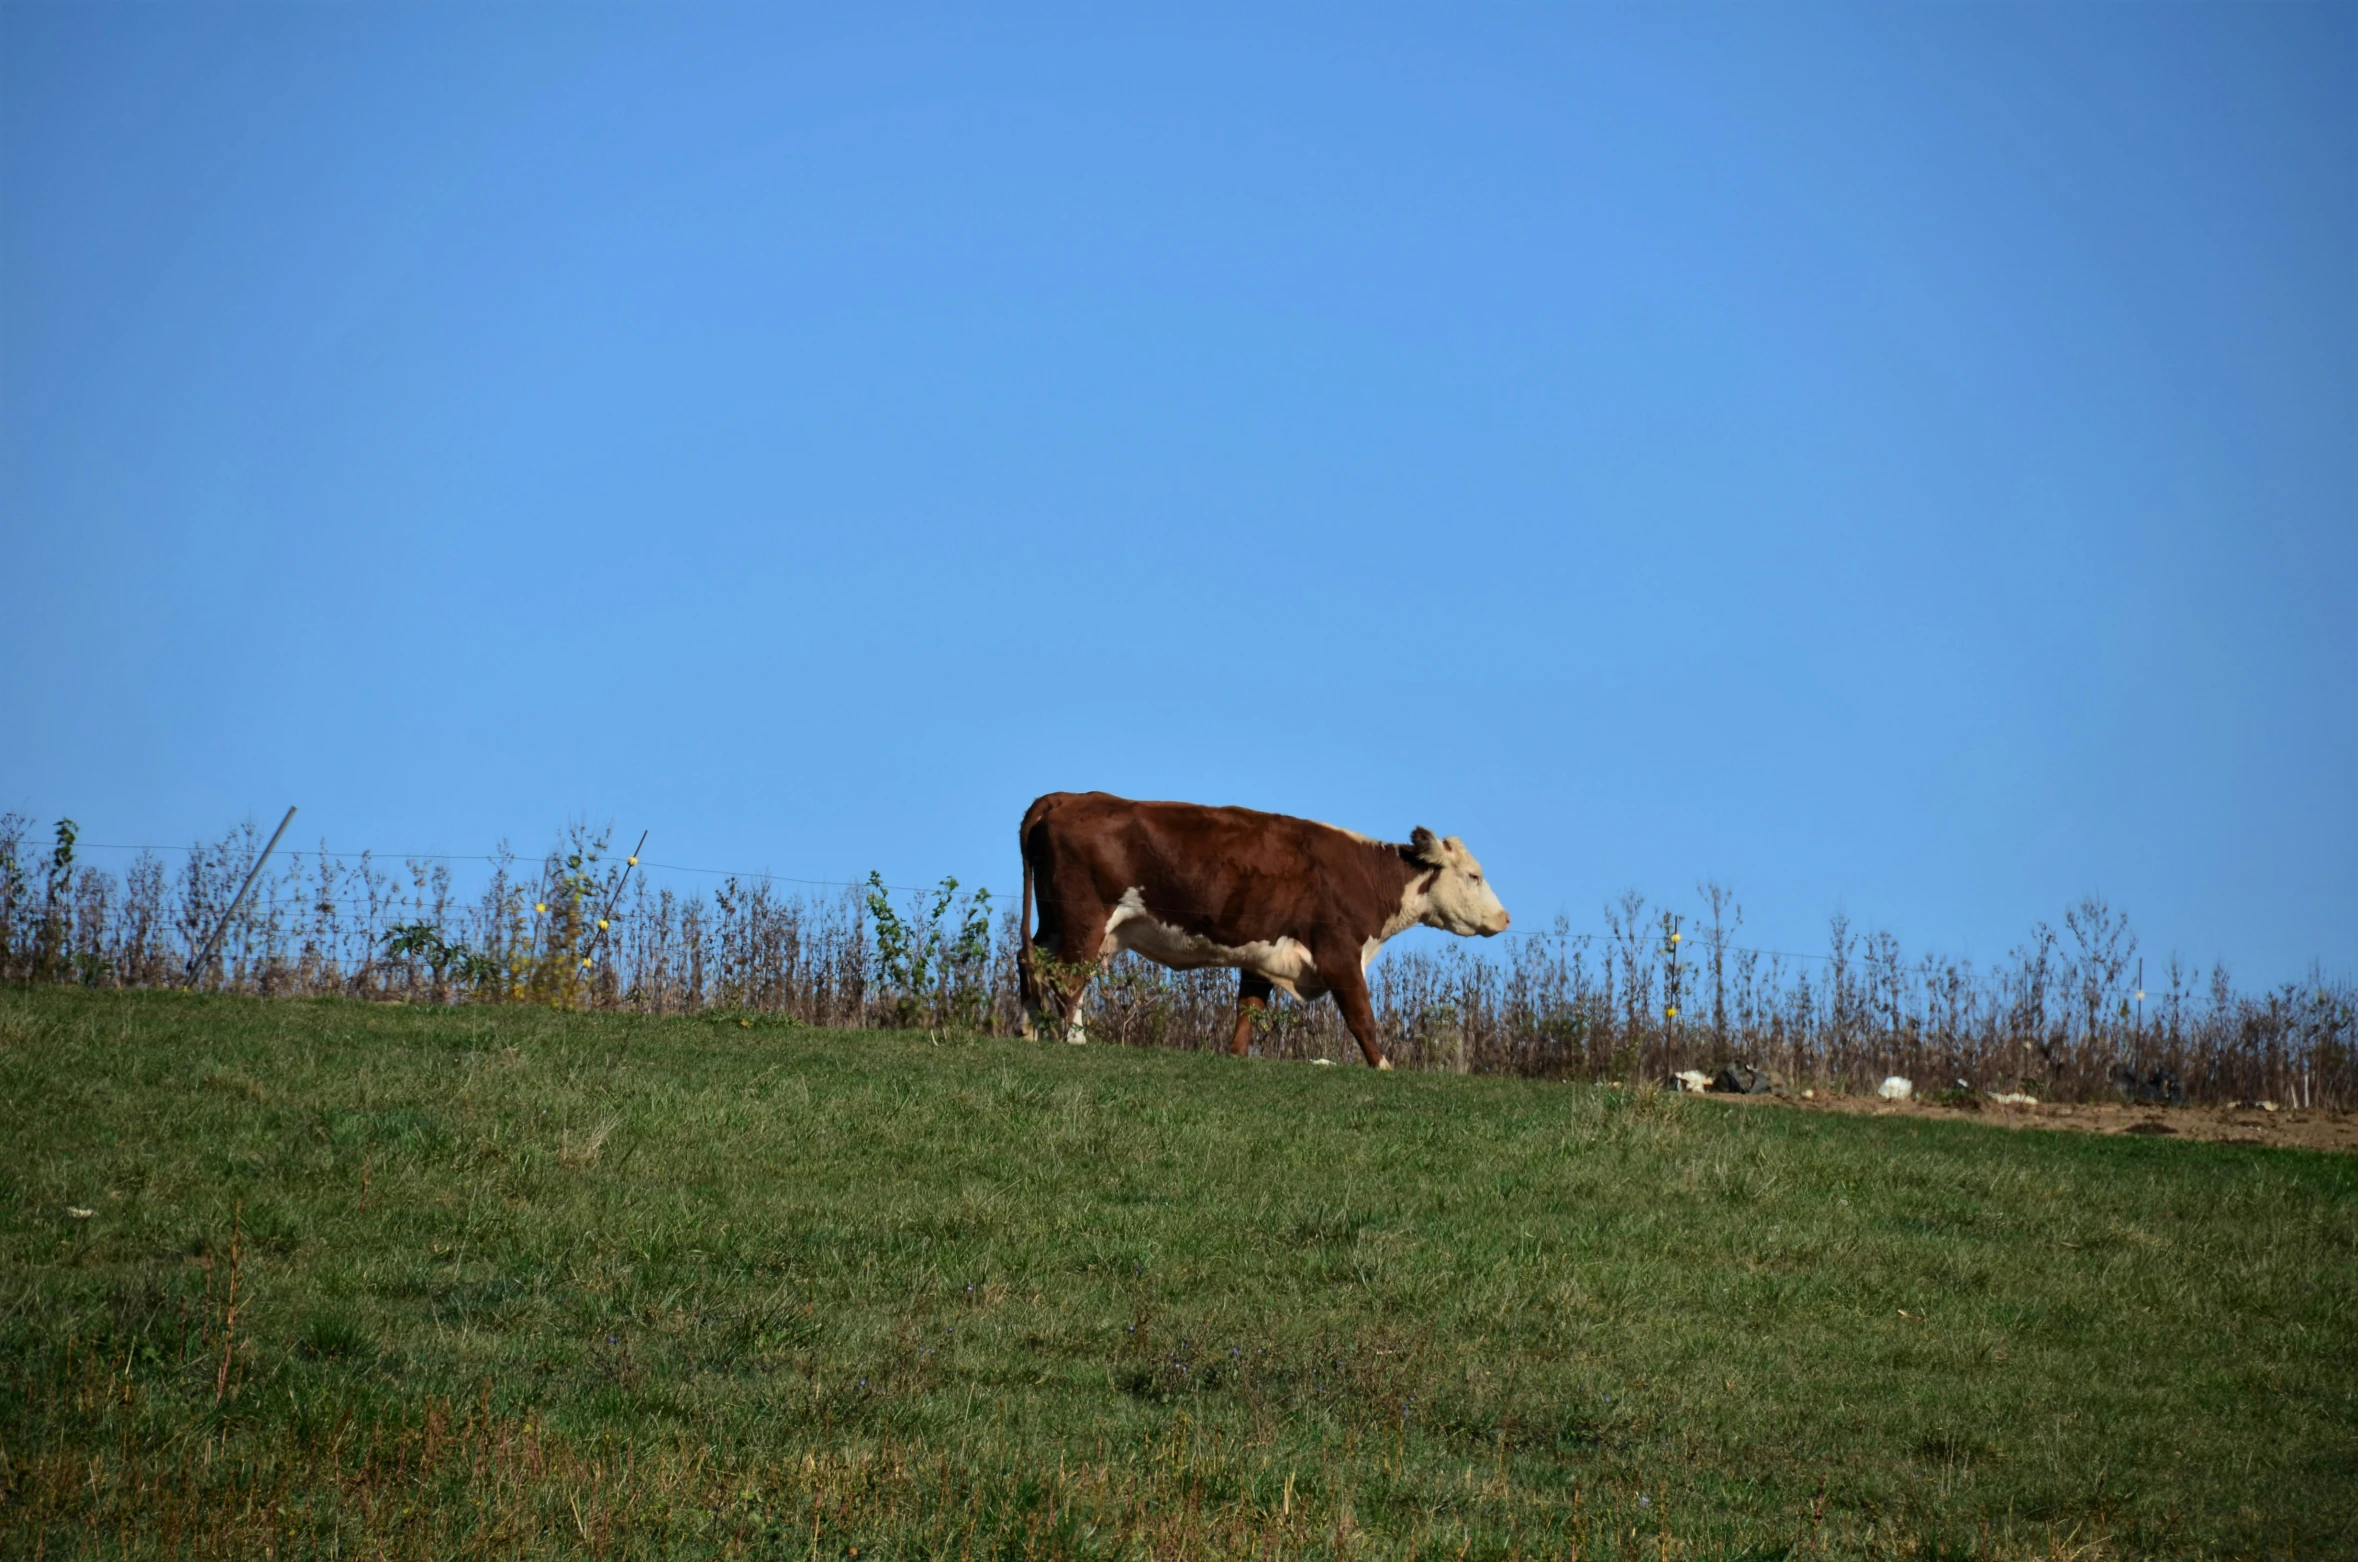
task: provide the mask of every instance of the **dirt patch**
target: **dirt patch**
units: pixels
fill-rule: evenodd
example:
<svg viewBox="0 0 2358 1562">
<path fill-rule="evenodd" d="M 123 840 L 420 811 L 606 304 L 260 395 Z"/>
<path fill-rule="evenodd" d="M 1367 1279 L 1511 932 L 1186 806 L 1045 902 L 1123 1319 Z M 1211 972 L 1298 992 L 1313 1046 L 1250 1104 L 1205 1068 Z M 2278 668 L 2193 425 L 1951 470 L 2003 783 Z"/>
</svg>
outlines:
<svg viewBox="0 0 2358 1562">
<path fill-rule="evenodd" d="M 2143 1106 L 2053 1103 L 2005 1104 L 1983 1101 L 1977 1106 L 1949 1106 L 1927 1101 L 1891 1102 L 1872 1097 L 1821 1093 L 1807 1098 L 1798 1095 L 1718 1096 L 1713 1099 L 1855 1115 L 1974 1120 L 1997 1126 L 2156 1137 L 2173 1136 L 2199 1140 L 2358 1153 L 2358 1115 L 2315 1109 L 2282 1109 Z"/>
</svg>

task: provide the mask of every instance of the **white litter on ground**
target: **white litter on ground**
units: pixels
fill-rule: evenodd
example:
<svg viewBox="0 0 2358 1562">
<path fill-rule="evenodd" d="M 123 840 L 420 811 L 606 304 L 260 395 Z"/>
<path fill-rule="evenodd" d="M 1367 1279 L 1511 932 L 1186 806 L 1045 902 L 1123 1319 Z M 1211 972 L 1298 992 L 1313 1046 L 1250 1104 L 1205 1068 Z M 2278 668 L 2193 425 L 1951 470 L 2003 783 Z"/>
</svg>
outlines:
<svg viewBox="0 0 2358 1562">
<path fill-rule="evenodd" d="M 1911 1100 L 1913 1096 L 1913 1085 L 1909 1079 L 1894 1075 L 1886 1078 L 1878 1088 L 1877 1094 L 1883 1099 L 1895 1101 Z"/>
</svg>

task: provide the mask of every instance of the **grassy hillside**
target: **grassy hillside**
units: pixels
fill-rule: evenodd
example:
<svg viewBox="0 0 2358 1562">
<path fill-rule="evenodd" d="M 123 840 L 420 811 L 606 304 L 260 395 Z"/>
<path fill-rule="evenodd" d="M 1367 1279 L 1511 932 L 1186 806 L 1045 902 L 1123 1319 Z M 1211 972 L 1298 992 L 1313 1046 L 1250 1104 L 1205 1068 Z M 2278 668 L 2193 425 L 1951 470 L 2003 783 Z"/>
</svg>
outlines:
<svg viewBox="0 0 2358 1562">
<path fill-rule="evenodd" d="M 2358 1553 L 2358 1160 L 2295 1152 L 1771 1112 L 1586 1087 L 736 1022 L 0 989 L 0 1549 L 19 1554 L 1030 1556 L 1075 1555 L 2314 1555 Z"/>
</svg>

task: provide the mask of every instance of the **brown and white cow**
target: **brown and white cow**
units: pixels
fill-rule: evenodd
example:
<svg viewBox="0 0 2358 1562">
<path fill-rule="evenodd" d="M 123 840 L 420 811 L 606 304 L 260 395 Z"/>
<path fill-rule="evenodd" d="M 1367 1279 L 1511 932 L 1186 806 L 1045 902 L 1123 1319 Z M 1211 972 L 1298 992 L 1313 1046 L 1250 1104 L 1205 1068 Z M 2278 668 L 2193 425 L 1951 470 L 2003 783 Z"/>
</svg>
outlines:
<svg viewBox="0 0 2358 1562">
<path fill-rule="evenodd" d="M 1069 1039 L 1080 1039 L 1081 998 L 1098 962 L 1124 948 L 1178 970 L 1229 966 L 1240 970 L 1239 1014 L 1230 1050 L 1245 1053 L 1253 1015 L 1275 986 L 1308 1001 L 1330 991 L 1370 1065 L 1389 1069 L 1380 1046 L 1364 972 L 1386 940 L 1418 923 L 1465 936 L 1498 934 L 1510 917 L 1462 841 L 1417 828 L 1408 844 L 1390 844 L 1322 823 L 1241 808 L 1130 800 L 1093 792 L 1047 794 L 1028 807 L 1019 830 L 1024 867 L 1020 973 L 1028 1036 L 1041 1018 L 1061 1017 Z M 1039 913 L 1036 934 L 1031 925 L 1036 887 Z"/>
</svg>

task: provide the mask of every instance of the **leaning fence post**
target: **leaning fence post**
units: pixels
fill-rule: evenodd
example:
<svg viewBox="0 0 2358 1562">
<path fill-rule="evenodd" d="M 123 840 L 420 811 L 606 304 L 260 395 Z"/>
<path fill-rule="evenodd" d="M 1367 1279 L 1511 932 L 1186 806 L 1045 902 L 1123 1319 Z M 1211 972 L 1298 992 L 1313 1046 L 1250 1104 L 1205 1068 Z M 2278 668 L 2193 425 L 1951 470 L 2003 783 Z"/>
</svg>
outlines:
<svg viewBox="0 0 2358 1562">
<path fill-rule="evenodd" d="M 588 970 L 601 948 L 607 941 L 610 921 L 623 887 L 627 883 L 631 873 L 639 864 L 639 858 L 650 832 L 643 830 L 638 844 L 626 858 L 625 868 L 610 894 L 604 910 L 596 919 L 596 929 L 589 942 L 588 948 L 581 958 L 581 968 L 573 973 L 574 980 L 583 980 L 579 970 Z"/>
<path fill-rule="evenodd" d="M 290 806 L 281 822 L 266 845 L 200 951 L 190 959 L 184 971 L 183 986 L 193 985 L 196 975 L 210 959 L 225 933 L 228 925 L 297 812 L 296 807 Z"/>
</svg>

